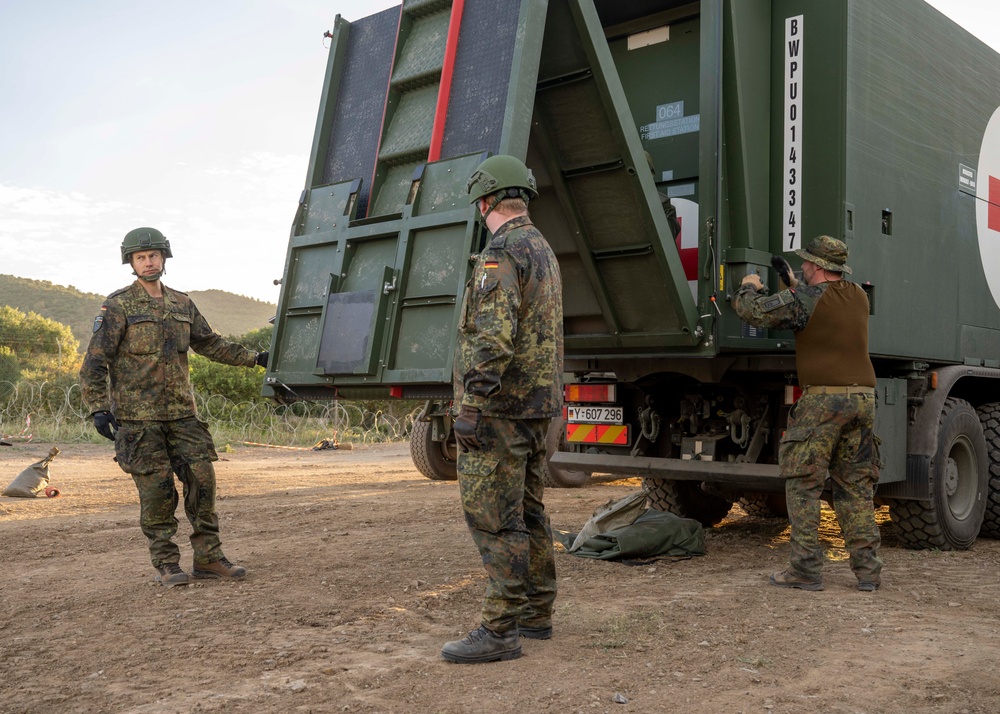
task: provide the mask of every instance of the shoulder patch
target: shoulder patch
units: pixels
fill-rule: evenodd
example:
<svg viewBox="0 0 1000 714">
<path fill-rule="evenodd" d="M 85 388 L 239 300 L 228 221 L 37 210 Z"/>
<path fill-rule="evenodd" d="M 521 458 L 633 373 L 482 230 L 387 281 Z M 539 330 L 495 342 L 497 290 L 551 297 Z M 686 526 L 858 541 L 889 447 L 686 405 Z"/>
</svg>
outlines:
<svg viewBox="0 0 1000 714">
<path fill-rule="evenodd" d="M 103 325 L 105 313 L 108 308 L 106 304 L 102 304 L 99 314 L 95 318 L 93 325 L 93 333 L 97 333 Z"/>
<path fill-rule="evenodd" d="M 782 291 L 766 298 L 760 302 L 760 307 L 763 312 L 770 312 L 788 304 L 790 304 L 795 301 L 787 291 Z"/>
</svg>

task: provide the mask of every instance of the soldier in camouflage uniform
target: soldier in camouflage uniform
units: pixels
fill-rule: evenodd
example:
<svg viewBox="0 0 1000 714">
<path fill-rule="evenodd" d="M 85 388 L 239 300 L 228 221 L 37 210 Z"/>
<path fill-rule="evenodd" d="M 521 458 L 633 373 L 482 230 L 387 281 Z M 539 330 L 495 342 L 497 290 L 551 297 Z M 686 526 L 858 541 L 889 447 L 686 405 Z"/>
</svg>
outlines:
<svg viewBox="0 0 1000 714">
<path fill-rule="evenodd" d="M 519 636 L 545 640 L 552 636 L 552 612 L 556 594 L 555 566 L 549 521 L 542 502 L 546 434 L 550 419 L 561 411 L 563 340 L 561 275 L 552 249 L 528 217 L 527 202 L 537 195 L 534 178 L 521 161 L 509 156 L 495 156 L 485 160 L 469 179 L 468 190 L 493 237 L 479 255 L 463 301 L 455 359 L 455 407 L 459 410 L 454 426 L 459 452 L 457 468 L 464 515 L 488 575 L 480 627 L 461 640 L 445 643 L 441 656 L 452 662 L 473 663 L 512 659 L 521 656 Z"/>
<path fill-rule="evenodd" d="M 858 590 L 870 592 L 880 588 L 882 563 L 878 555 L 880 537 L 873 511 L 873 488 L 877 478 L 873 440 L 876 377 L 868 353 L 868 299 L 861 287 L 842 278 L 852 270 L 846 265 L 848 251 L 844 242 L 822 235 L 795 253 L 802 257 L 804 285 L 797 282 L 783 258 L 776 263 L 786 289 L 770 297 L 756 274 L 745 276 L 733 302 L 739 317 L 754 326 L 795 330 L 797 375 L 804 394 L 793 407 L 779 449 L 780 470 L 785 480 L 791 534 L 790 568 L 770 576 L 771 585 L 809 590 L 823 590 L 821 570 L 823 558 L 818 535 L 822 494 L 827 477 L 831 479 L 833 503 L 850 556 L 850 565 L 858 580 Z"/>
<path fill-rule="evenodd" d="M 127 233 L 121 247 L 122 263 L 131 265 L 138 280 L 108 296 L 94 322 L 93 333 L 80 374 L 83 396 L 99 433 L 115 442 L 117 464 L 134 479 L 140 498 L 140 527 L 147 538 L 157 581 L 168 587 L 188 584 L 192 578 L 242 578 L 247 569 L 231 563 L 222 552 L 215 504 L 216 478 L 212 462 L 218 459 L 207 425 L 198 419 L 188 371 L 188 348 L 219 363 L 250 367 L 267 365 L 267 352 L 259 353 L 227 341 L 215 332 L 188 296 L 161 284 L 165 259 L 172 257 L 169 241 L 155 228 L 139 228 Z M 179 523 L 174 514 L 179 501 L 173 474 L 182 482 L 185 513 L 192 526 L 191 542 L 194 553 L 194 566 L 190 577 L 179 565 L 179 548 L 171 541 Z"/>
</svg>

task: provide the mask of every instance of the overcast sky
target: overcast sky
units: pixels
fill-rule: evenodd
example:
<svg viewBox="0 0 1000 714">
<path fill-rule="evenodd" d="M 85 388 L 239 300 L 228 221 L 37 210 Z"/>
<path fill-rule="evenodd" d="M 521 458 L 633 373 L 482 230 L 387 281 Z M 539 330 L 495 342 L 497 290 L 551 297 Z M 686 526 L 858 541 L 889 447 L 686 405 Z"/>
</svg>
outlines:
<svg viewBox="0 0 1000 714">
<path fill-rule="evenodd" d="M 289 229 L 304 180 L 327 57 L 323 36 L 339 13 L 350 21 L 398 4 L 398 0 L 191 0 L 153 3 L 133 0 L 0 0 L 0 68 L 0 272 L 70 286 L 105 295 L 133 279 L 118 257 L 122 236 L 133 227 L 151 224 L 170 238 L 175 258 L 168 262 L 167 284 L 184 291 L 216 288 L 275 302 L 279 293 L 272 280 L 281 277 Z M 1000 51 L 1000 4 L 992 0 L 935 0 L 930 3 Z"/>
</svg>

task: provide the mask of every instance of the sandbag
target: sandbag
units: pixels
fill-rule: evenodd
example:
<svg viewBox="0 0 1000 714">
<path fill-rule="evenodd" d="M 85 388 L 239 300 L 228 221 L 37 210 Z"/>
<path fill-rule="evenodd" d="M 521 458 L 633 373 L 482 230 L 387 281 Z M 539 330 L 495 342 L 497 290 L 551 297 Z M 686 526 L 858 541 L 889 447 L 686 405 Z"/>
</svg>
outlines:
<svg viewBox="0 0 1000 714">
<path fill-rule="evenodd" d="M 645 558 L 660 556 L 682 556 L 705 555 L 704 529 L 699 521 L 652 509 L 648 509 L 632 523 L 623 527 L 588 538 L 573 555 L 604 560 L 619 560 Z"/>
<path fill-rule="evenodd" d="M 49 463 L 61 452 L 58 448 L 53 446 L 46 457 L 22 470 L 19 474 L 3 492 L 2 496 L 29 498 L 34 498 L 41 492 L 46 491 L 45 496 L 54 497 L 60 495 L 57 488 L 46 489 L 49 482 Z"/>
</svg>

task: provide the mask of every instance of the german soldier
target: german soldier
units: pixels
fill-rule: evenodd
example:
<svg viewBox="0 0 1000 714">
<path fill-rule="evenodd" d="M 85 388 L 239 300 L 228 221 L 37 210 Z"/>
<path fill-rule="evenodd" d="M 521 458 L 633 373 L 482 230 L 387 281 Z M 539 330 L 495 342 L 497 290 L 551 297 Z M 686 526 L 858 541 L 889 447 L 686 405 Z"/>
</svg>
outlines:
<svg viewBox="0 0 1000 714">
<path fill-rule="evenodd" d="M 489 577 L 479 627 L 463 639 L 446 643 L 441 651 L 444 659 L 465 664 L 520 658 L 519 636 L 548 640 L 552 634 L 552 610 L 556 595 L 555 567 L 550 527 L 542 500 L 546 434 L 550 420 L 560 412 L 563 344 L 561 275 L 553 252 L 528 215 L 526 203 L 537 195 L 535 178 L 519 159 L 503 155 L 487 158 L 470 177 L 467 189 L 492 237 L 478 258 L 463 301 L 455 359 L 454 388 L 457 413 L 454 429 L 459 448 L 457 468 L 464 515 Z"/>
<path fill-rule="evenodd" d="M 795 331 L 797 376 L 803 395 L 793 407 L 778 450 L 781 473 L 786 480 L 786 492 L 791 532 L 791 554 L 789 568 L 770 577 L 771 585 L 808 590 L 822 590 L 822 556 L 818 536 L 822 493 L 829 474 L 835 511 L 850 555 L 850 563 L 861 591 L 875 591 L 881 584 L 880 536 L 873 514 L 873 487 L 877 477 L 874 460 L 875 373 L 868 354 L 869 301 L 861 287 L 842 278 L 853 271 L 847 265 L 848 250 L 844 242 L 822 235 L 795 253 L 803 258 L 802 273 L 805 284 L 798 284 L 784 258 L 777 257 L 774 264 L 787 288 L 770 297 L 756 274 L 746 276 L 735 296 L 734 307 L 742 320 L 757 326 Z"/>
<path fill-rule="evenodd" d="M 161 283 L 166 258 L 173 257 L 169 241 L 157 229 L 141 227 L 127 233 L 121 245 L 121 262 L 131 266 L 138 280 L 108 296 L 94 322 L 93 333 L 80 373 L 83 397 L 99 434 L 115 442 L 116 459 L 122 470 L 131 475 L 137 487 L 140 501 L 140 526 L 148 541 L 157 581 L 165 586 L 186 585 L 193 578 L 242 579 L 247 569 L 230 562 L 222 552 L 218 516 L 215 509 L 216 478 L 212 462 L 218 459 L 207 425 L 198 419 L 190 380 L 187 355 L 189 348 L 215 361 L 244 367 L 267 366 L 268 352 L 259 353 L 229 342 L 215 332 L 188 296 Z M 174 514 L 179 501 L 173 474 L 182 484 L 185 513 L 193 529 L 190 538 L 194 553 L 193 572 L 189 575 L 179 566 L 179 549 L 172 539 L 179 523 Z"/>
</svg>

